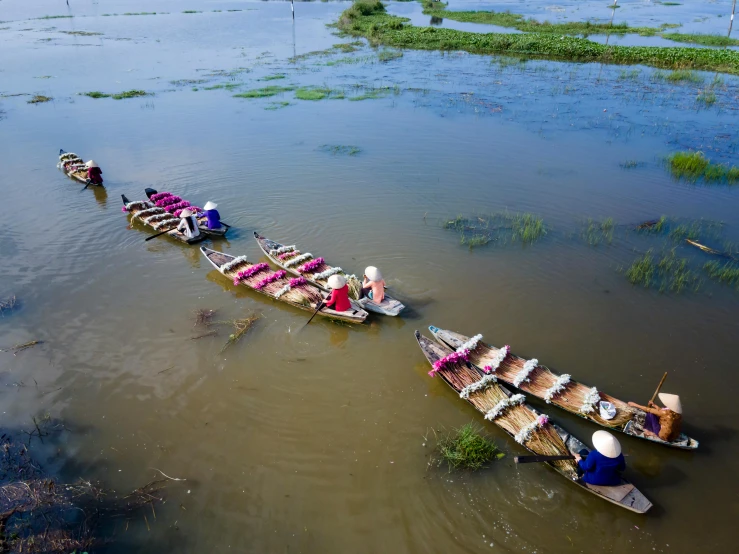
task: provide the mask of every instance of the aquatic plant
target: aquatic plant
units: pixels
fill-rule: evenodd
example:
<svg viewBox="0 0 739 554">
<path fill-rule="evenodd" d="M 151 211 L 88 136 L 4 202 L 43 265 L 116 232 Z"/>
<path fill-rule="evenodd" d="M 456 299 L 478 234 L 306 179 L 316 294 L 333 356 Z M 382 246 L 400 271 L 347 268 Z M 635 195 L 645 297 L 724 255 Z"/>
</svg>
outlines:
<svg viewBox="0 0 739 554">
<path fill-rule="evenodd" d="M 704 81 L 703 77 L 692 71 L 686 70 L 677 70 L 670 72 L 658 71 L 654 71 L 652 78 L 655 80 L 665 80 L 673 83 L 684 82 L 700 83 Z"/>
<path fill-rule="evenodd" d="M 739 40 L 721 35 L 699 34 L 669 33 L 665 33 L 660 36 L 666 39 L 679 42 L 699 44 L 707 46 L 725 47 L 726 46 L 735 46 L 739 45 Z"/>
<path fill-rule="evenodd" d="M 709 276 L 712 279 L 725 284 L 739 287 L 739 265 L 733 262 L 727 262 L 721 263 L 714 260 L 704 264 L 703 269 Z"/>
<path fill-rule="evenodd" d="M 76 31 L 59 31 L 62 33 L 70 35 L 83 36 L 100 36 L 104 34 L 99 32 L 98 32 Z"/>
<path fill-rule="evenodd" d="M 651 286 L 653 282 L 656 269 L 651 249 L 633 262 L 626 272 L 626 276 L 632 285 L 641 285 L 647 288 Z"/>
<path fill-rule="evenodd" d="M 152 94 L 142 90 L 131 89 L 133 90 L 125 91 L 120 93 L 114 94 L 111 97 L 116 100 L 132 98 L 146 96 L 148 96 Z"/>
<path fill-rule="evenodd" d="M 449 469 L 461 469 L 478 470 L 483 468 L 489 463 L 505 456 L 499 449 L 494 441 L 483 436 L 480 429 L 469 423 L 451 432 L 434 433 L 437 442 L 436 447 L 438 458 L 431 462 L 440 465 L 446 462 Z"/>
<path fill-rule="evenodd" d="M 715 93 L 711 87 L 707 87 L 707 88 L 700 90 L 696 98 L 696 101 L 705 105 L 706 106 L 711 106 L 716 103 L 717 98 Z"/>
<path fill-rule="evenodd" d="M 82 95 L 87 96 L 93 98 L 108 98 L 112 95 L 104 93 L 103 93 L 99 91 L 93 91 L 89 92 L 81 93 Z"/>
<path fill-rule="evenodd" d="M 232 95 L 236 98 L 261 98 L 275 96 L 275 95 L 294 90 L 295 87 L 287 86 L 289 87 L 271 86 L 263 87 Z"/>
<path fill-rule="evenodd" d="M 265 81 L 278 80 L 286 78 L 286 74 L 272 74 L 274 75 L 269 75 L 261 78 L 260 81 Z"/>
<path fill-rule="evenodd" d="M 202 13 L 202 11 L 190 10 L 186 10 L 181 13 L 186 14 L 191 14 Z"/>
<path fill-rule="evenodd" d="M 613 233 L 615 225 L 613 218 L 609 217 L 599 221 L 588 218 L 582 233 L 583 238 L 590 246 L 596 246 L 604 242 L 610 244 L 613 239 Z"/>
<path fill-rule="evenodd" d="M 397 59 L 403 56 L 403 54 L 401 51 L 393 50 L 382 50 L 378 53 L 377 57 L 380 62 L 386 62 Z"/>
<path fill-rule="evenodd" d="M 519 241 L 524 245 L 534 243 L 548 233 L 547 229 L 542 218 L 529 213 L 512 213 L 505 211 L 494 213 L 490 215 L 480 215 L 473 218 L 467 218 L 460 215 L 454 219 L 445 221 L 442 225 L 445 229 L 456 230 L 460 235 L 460 243 L 470 247 L 481 246 L 493 241 L 505 242 L 506 238 L 513 242 Z"/>
<path fill-rule="evenodd" d="M 296 90 L 295 94 L 295 98 L 302 100 L 315 101 L 321 100 L 327 98 L 332 92 L 332 90 L 328 88 L 314 87 L 303 87 Z"/>
<path fill-rule="evenodd" d="M 525 244 L 531 244 L 546 235 L 547 231 L 542 218 L 529 213 L 517 214 L 511 219 L 513 232 L 513 240 L 520 240 Z"/>
<path fill-rule="evenodd" d="M 673 177 L 679 180 L 685 180 L 691 182 L 695 182 L 701 179 L 707 182 L 725 182 L 729 184 L 734 184 L 739 182 L 739 167 L 722 164 L 715 164 L 709 161 L 702 152 L 698 151 L 693 152 L 687 151 L 683 151 L 674 153 L 667 158 L 668 167 Z"/>
<path fill-rule="evenodd" d="M 330 153 L 333 155 L 345 155 L 354 156 L 362 151 L 360 147 L 352 145 L 332 145 L 324 144 L 319 147 L 319 150 Z"/>
<path fill-rule="evenodd" d="M 739 74 L 739 52 L 701 48 L 674 47 L 616 46 L 601 44 L 582 38 L 542 32 L 514 34 L 500 33 L 473 33 L 444 28 L 416 27 L 409 24 L 407 19 L 386 14 L 383 4 L 377 0 L 359 0 L 339 16 L 338 28 L 349 35 L 367 37 L 372 43 L 395 47 L 432 50 L 458 50 L 482 54 L 502 53 L 507 54 L 522 54 L 531 57 L 583 62 L 600 62 L 614 64 L 635 65 L 640 64 L 669 69 L 703 69 L 735 74 Z"/>
<path fill-rule="evenodd" d="M 203 90 L 217 90 L 222 89 L 231 91 L 244 85 L 244 82 L 235 82 L 231 83 L 223 83 L 207 87 L 203 87 Z"/>
<path fill-rule="evenodd" d="M 645 164 L 642 163 L 644 162 L 640 162 L 636 160 L 627 160 L 619 163 L 620 166 L 625 169 L 633 169 Z"/>
<path fill-rule="evenodd" d="M 286 101 L 281 101 L 283 102 L 273 102 L 267 105 L 267 106 L 263 109 L 272 111 L 284 108 L 290 105 L 291 105 L 291 103 Z"/>
<path fill-rule="evenodd" d="M 30 104 L 44 103 L 53 100 L 53 98 L 51 97 L 46 96 L 42 95 L 34 95 L 31 99 L 26 102 Z"/>
<path fill-rule="evenodd" d="M 688 259 L 676 257 L 674 249 L 662 255 L 656 262 L 651 249 L 635 260 L 626 272 L 626 276 L 633 285 L 639 285 L 649 288 L 659 285 L 660 292 L 669 291 L 679 293 L 687 287 L 697 290 L 700 285 L 700 280 L 697 274 L 688 267 Z"/>
</svg>

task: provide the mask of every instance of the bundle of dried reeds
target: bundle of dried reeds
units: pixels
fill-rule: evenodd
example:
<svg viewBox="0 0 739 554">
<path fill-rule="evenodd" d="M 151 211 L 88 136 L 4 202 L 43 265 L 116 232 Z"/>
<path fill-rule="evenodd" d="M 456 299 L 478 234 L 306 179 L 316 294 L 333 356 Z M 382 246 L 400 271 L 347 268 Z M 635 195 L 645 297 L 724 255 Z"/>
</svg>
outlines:
<svg viewBox="0 0 739 554">
<path fill-rule="evenodd" d="M 546 367 L 538 364 L 518 387 L 523 391 L 543 399 L 564 409 L 585 417 L 601 425 L 613 428 L 622 428 L 634 417 L 634 411 L 624 402 L 601 392 L 597 392 L 597 398 L 613 403 L 617 411 L 615 418 L 609 420 L 603 419 L 600 415 L 597 407 L 591 401 L 596 395 L 592 388 L 586 386 L 570 378 L 560 391 L 553 394 L 548 392 L 558 383 L 559 376 Z M 513 384 L 517 376 L 523 371 L 526 360 L 510 353 L 493 373 L 504 382 Z M 478 367 L 486 367 L 495 358 L 499 350 L 480 341 L 477 346 L 469 355 L 471 362 Z M 591 411 L 586 411 L 588 406 L 592 407 Z"/>
</svg>

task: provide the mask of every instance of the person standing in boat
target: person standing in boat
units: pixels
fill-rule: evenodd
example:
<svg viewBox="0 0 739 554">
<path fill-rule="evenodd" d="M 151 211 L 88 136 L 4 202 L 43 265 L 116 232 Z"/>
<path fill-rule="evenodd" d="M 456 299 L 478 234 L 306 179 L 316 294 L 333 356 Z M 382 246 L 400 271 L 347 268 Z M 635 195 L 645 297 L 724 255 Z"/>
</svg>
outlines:
<svg viewBox="0 0 739 554">
<path fill-rule="evenodd" d="M 658 396 L 660 400 L 665 406 L 665 408 L 661 408 L 651 401 L 648 406 L 642 406 L 632 402 L 628 402 L 629 406 L 637 408 L 647 412 L 644 428 L 645 435 L 657 437 L 664 441 L 671 442 L 675 440 L 679 437 L 681 431 L 682 417 L 682 409 L 679 395 L 660 393 Z"/>
<path fill-rule="evenodd" d="M 99 185 L 103 185 L 102 171 L 94 160 L 90 160 L 84 165 L 87 170 L 87 176 L 89 180 L 92 184 Z"/>
<path fill-rule="evenodd" d="M 351 304 L 349 298 L 349 294 L 347 280 L 344 276 L 336 274 L 329 277 L 328 284 L 332 291 L 330 295 L 325 301 L 325 306 L 333 309 L 338 312 L 347 311 L 351 309 Z"/>
<path fill-rule="evenodd" d="M 385 282 L 379 269 L 373 266 L 368 266 L 365 270 L 362 286 L 361 294 L 361 298 L 368 297 L 376 303 L 379 304 L 384 300 L 384 294 Z"/>
<path fill-rule="evenodd" d="M 588 453 L 583 450 L 574 456 L 582 473 L 581 479 L 586 483 L 603 486 L 615 486 L 620 484 L 622 480 L 621 474 L 625 469 L 625 459 L 621 452 L 621 445 L 615 437 L 606 431 L 601 430 L 595 432 L 592 437 L 594 450 Z"/>
<path fill-rule="evenodd" d="M 181 220 L 177 228 L 177 230 L 182 232 L 188 239 L 198 237 L 200 233 L 197 220 L 190 209 L 183 209 L 180 215 Z"/>
<path fill-rule="evenodd" d="M 216 208 L 217 208 L 217 204 L 209 200 L 203 207 L 205 214 L 207 218 L 207 229 L 221 229 L 220 215 Z"/>
</svg>

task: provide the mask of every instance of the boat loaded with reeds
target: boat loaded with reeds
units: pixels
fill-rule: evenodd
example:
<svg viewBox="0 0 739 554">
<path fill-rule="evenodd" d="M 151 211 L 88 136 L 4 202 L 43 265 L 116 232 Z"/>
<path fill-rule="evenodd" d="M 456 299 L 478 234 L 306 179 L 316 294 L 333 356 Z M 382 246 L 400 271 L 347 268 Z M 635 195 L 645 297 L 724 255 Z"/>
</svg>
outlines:
<svg viewBox="0 0 739 554">
<path fill-rule="evenodd" d="M 88 178 L 87 169 L 82 158 L 77 155 L 77 154 L 60 150 L 59 160 L 57 167 L 63 171 L 68 177 L 83 184 L 88 184 Z M 90 186 L 101 186 L 103 184 L 89 183 Z"/>
<path fill-rule="evenodd" d="M 254 232 L 255 239 L 266 256 L 274 263 L 292 274 L 301 276 L 325 291 L 329 291 L 328 282 L 329 277 L 335 274 L 343 275 L 347 279 L 350 299 L 356 305 L 369 311 L 391 316 L 396 316 L 405 308 L 403 304 L 386 293 L 382 303 L 375 302 L 368 298 L 360 298 L 362 285 L 359 279 L 354 275 L 348 275 L 341 267 L 331 266 L 321 257 L 314 257 L 310 252 L 303 253 L 294 245 L 284 245 L 271 240 Z"/>
<path fill-rule="evenodd" d="M 675 441 L 667 442 L 655 436 L 644 434 L 644 428 L 646 413 L 638 408 L 632 408 L 625 402 L 574 380 L 567 374 L 558 375 L 539 363 L 537 359 L 526 360 L 510 353 L 510 347 L 496 348 L 484 343 L 480 334 L 471 338 L 454 332 L 432 326 L 428 328 L 438 342 L 456 350 L 459 354 L 464 356 L 479 370 L 488 375 L 495 375 L 498 379 L 560 408 L 614 431 L 619 431 L 629 435 L 676 448 L 692 450 L 698 448 L 699 442 L 682 433 Z M 600 412 L 600 402 L 610 403 L 615 410 L 615 415 Z"/>
<path fill-rule="evenodd" d="M 181 220 L 174 213 L 170 213 L 162 207 L 155 206 L 153 202 L 149 201 L 130 201 L 123 193 L 121 196 L 124 204 L 123 211 L 131 214 L 131 220 L 138 220 L 158 232 L 167 231 L 167 235 L 175 239 L 188 244 L 196 243 L 205 239 L 208 235 L 201 232 L 198 236 L 189 238 L 177 228 Z"/>
<path fill-rule="evenodd" d="M 317 288 L 302 277 L 290 278 L 285 270 L 272 271 L 268 263 L 261 263 L 253 264 L 247 261 L 246 256 L 234 256 L 201 246 L 201 251 L 206 258 L 219 272 L 233 281 L 234 285 L 243 285 L 255 291 L 305 311 L 314 312 L 317 305 L 327 297 L 326 293 Z M 324 305 L 315 315 L 350 323 L 363 323 L 367 316 L 367 312 L 359 308 L 343 312 L 336 311 Z"/>
<path fill-rule="evenodd" d="M 530 452 L 544 456 L 568 456 L 589 450 L 581 441 L 524 402 L 524 395 L 514 394 L 498 383 L 496 374 L 487 374 L 467 363 L 466 355 L 455 351 L 442 344 L 436 343 L 416 331 L 415 335 L 419 345 L 432 368 L 428 375 L 441 377 L 460 397 L 470 403 L 475 409 L 484 414 L 485 419 L 494 423 Z M 636 487 L 625 479 L 617 486 L 598 486 L 585 483 L 578 478 L 576 462 L 570 459 L 545 462 L 558 473 L 586 491 L 625 509 L 639 513 L 646 513 L 653 505 Z"/>
</svg>

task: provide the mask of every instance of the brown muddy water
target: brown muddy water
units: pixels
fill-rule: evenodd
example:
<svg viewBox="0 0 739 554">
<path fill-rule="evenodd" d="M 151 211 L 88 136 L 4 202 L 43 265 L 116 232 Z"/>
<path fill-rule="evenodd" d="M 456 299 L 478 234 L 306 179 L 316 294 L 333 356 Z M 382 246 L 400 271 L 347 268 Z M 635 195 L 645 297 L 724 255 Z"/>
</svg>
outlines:
<svg viewBox="0 0 739 554">
<path fill-rule="evenodd" d="M 701 149 L 712 161 L 736 163 L 738 80 L 724 75 L 711 107 L 695 101 L 714 74 L 699 74 L 701 82 L 667 83 L 650 69 L 509 60 L 455 53 L 411 52 L 382 62 L 372 47 L 289 59 L 347 41 L 328 27 L 348 3 L 298 3 L 294 27 L 287 2 L 80 2 L 4 0 L 0 6 L 0 143 L 3 153 L 0 297 L 17 294 L 21 308 L 0 318 L 0 348 L 36 339 L 45 343 L 19 354 L 0 353 L 2 426 L 31 430 L 31 416 L 48 413 L 70 426 L 50 463 L 64 479 L 95 478 L 123 491 L 157 477 L 154 468 L 188 481 L 173 484 L 149 531 L 142 520 L 118 527 L 108 552 L 169 552 L 719 552 L 735 545 L 737 472 L 736 344 L 739 291 L 710 281 L 701 266 L 711 258 L 665 236 L 636 235 L 628 226 L 663 214 L 684 221 L 703 219 L 725 223 L 712 245 L 737 240 L 738 189 L 674 181 L 665 169 L 664 157 L 679 149 Z M 525 451 L 493 426 L 484 426 L 508 456 L 484 471 L 467 475 L 427 466 L 434 443 L 424 438 L 431 429 L 484 421 L 429 371 L 412 333 L 431 324 L 486 338 L 626 400 L 647 402 L 664 370 L 670 373 L 664 390 L 682 395 L 687 432 L 702 442 L 697 453 L 674 451 L 621 436 L 630 477 L 655 505 L 647 516 L 633 514 L 591 497 L 542 465 L 515 467 L 512 457 Z M 120 212 L 120 194 L 139 199 L 146 185 L 198 202 L 217 201 L 224 220 L 235 228 L 212 247 L 260 261 L 252 230 L 319 255 L 355 273 L 376 264 L 409 311 L 397 319 L 373 316 L 359 328 L 315 320 L 305 329 L 306 314 L 232 285 L 215 272 L 194 247 L 149 236 Z M 442 222 L 457 215 L 486 214 L 508 209 L 541 215 L 550 232 L 534 245 L 493 243 L 470 251 Z M 699 290 L 677 294 L 631 286 L 622 270 L 649 248 L 685 256 L 703 281 Z M 227 333 L 195 340 L 192 313 L 199 308 L 216 309 L 221 320 L 259 313 L 262 317 L 244 339 L 221 354 Z M 94 158 L 104 170 L 106 188 L 82 191 L 55 168 L 59 148 Z M 334 100 L 302 101 L 290 90 L 269 98 L 233 98 L 233 94 L 267 86 L 332 88 Z M 591 246 L 582 237 L 583 221 L 608 217 L 617 223 L 612 242 Z M 587 441 L 595 427 L 549 406 L 543 407 L 556 421 Z M 123 100 L 80 96 L 89 91 L 115 92 L 142 89 L 153 95 Z M 324 145 L 353 145 L 357 155 L 334 154 Z M 36 93 L 54 98 L 48 103 L 26 103 Z M 147 11 L 157 16 L 110 15 Z"/>
</svg>

